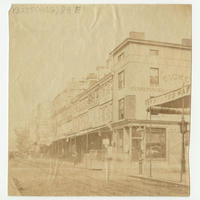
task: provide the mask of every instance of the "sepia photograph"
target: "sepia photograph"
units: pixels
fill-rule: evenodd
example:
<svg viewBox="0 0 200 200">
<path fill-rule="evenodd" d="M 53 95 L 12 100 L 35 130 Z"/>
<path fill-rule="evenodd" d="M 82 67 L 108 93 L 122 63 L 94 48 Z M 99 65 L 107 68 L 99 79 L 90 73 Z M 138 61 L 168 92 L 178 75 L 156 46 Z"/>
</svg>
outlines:
<svg viewBox="0 0 200 200">
<path fill-rule="evenodd" d="M 9 103 L 8 164 L 8 196 L 190 196 L 190 167 L 189 163 L 190 139 L 191 85 L 192 61 L 192 6 L 188 4 L 94 4 L 13 4 L 9 11 Z"/>
</svg>

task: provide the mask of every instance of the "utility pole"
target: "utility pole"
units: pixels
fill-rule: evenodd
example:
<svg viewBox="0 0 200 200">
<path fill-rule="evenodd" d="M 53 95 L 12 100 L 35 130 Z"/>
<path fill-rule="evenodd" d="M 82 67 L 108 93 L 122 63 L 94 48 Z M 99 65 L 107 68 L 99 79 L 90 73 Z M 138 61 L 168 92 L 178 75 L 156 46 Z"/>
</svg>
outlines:
<svg viewBox="0 0 200 200">
<path fill-rule="evenodd" d="M 181 160 L 181 171 L 180 178 L 180 182 L 182 182 L 183 178 L 183 174 L 184 174 L 186 170 L 185 167 L 185 140 L 184 142 L 185 138 L 185 134 L 187 130 L 187 124 L 184 119 L 184 109 L 185 105 L 184 98 L 182 100 L 182 116 L 180 126 L 180 131 L 182 135 L 182 145 Z"/>
</svg>

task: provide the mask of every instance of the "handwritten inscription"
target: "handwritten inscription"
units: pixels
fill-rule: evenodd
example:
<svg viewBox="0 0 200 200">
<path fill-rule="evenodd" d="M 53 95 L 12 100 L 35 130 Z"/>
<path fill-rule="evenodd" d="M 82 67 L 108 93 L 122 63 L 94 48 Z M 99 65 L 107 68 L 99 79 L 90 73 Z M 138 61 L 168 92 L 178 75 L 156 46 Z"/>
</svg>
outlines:
<svg viewBox="0 0 200 200">
<path fill-rule="evenodd" d="M 10 9 L 10 13 L 13 14 L 27 14 L 38 13 L 55 14 L 55 15 L 62 14 L 79 14 L 81 10 L 81 6 L 77 5 L 70 6 L 68 5 L 52 6 L 40 5 L 36 6 L 30 5 L 31 6 L 26 5 L 28 6 L 14 6 Z"/>
</svg>

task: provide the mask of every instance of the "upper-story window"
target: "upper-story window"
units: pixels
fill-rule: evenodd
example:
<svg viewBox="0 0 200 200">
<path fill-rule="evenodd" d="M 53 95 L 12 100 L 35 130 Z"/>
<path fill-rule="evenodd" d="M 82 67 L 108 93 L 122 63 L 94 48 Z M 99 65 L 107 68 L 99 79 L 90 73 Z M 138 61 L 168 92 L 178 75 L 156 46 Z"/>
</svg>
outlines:
<svg viewBox="0 0 200 200">
<path fill-rule="evenodd" d="M 119 120 L 122 119 L 124 119 L 125 113 L 124 99 L 125 98 L 123 98 L 119 100 Z"/>
<path fill-rule="evenodd" d="M 154 67 L 150 68 L 150 85 L 153 86 L 158 86 L 159 84 L 159 68 L 152 68 Z"/>
<path fill-rule="evenodd" d="M 154 49 L 150 49 L 149 52 L 150 55 L 155 56 L 159 55 L 159 50 Z"/>
<path fill-rule="evenodd" d="M 121 71 L 118 75 L 118 88 L 121 89 L 125 87 L 125 71 Z"/>
<path fill-rule="evenodd" d="M 125 56 L 124 52 L 119 55 L 118 56 L 118 61 L 121 61 L 124 57 Z"/>
</svg>

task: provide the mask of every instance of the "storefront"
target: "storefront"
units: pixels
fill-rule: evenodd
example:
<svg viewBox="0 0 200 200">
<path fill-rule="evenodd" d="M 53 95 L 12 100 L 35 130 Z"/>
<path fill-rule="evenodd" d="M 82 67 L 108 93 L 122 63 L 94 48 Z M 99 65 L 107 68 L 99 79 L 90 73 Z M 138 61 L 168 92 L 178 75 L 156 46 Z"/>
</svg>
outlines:
<svg viewBox="0 0 200 200">
<path fill-rule="evenodd" d="M 170 121 L 166 122 L 155 120 L 154 121 L 148 120 L 125 120 L 122 122 L 113 124 L 114 128 L 113 137 L 113 142 L 112 140 L 113 148 L 114 158 L 122 160 L 127 160 L 136 161 L 153 158 L 152 159 L 162 160 L 167 158 L 167 153 L 168 143 L 167 139 L 171 131 L 169 130 L 175 129 L 179 131 L 179 126 L 178 122 L 174 122 Z"/>
<path fill-rule="evenodd" d="M 156 97 L 151 98 L 146 100 L 147 111 L 150 115 L 150 121 L 153 115 L 159 115 L 159 114 L 172 116 L 173 115 L 179 116 L 178 126 L 179 128 L 173 136 L 168 135 L 168 140 L 171 140 L 171 145 L 172 146 L 168 145 L 168 152 L 163 151 L 164 149 L 164 137 L 160 138 L 160 145 L 154 144 L 150 145 L 149 149 L 153 149 L 153 151 L 146 150 L 146 154 L 150 153 L 151 157 L 155 158 L 157 153 L 153 153 L 155 148 L 159 152 L 158 155 L 166 155 L 167 153 L 169 158 L 175 158 L 173 159 L 169 159 L 170 163 L 178 163 L 180 167 L 179 172 L 180 170 L 180 181 L 182 181 L 184 175 L 186 175 L 185 177 L 189 178 L 189 169 L 188 165 L 189 159 L 189 133 L 190 115 L 191 93 L 191 85 L 189 84 L 182 87 L 178 89 Z M 150 132 L 149 136 L 150 140 L 154 137 L 152 134 L 154 130 L 150 128 Z M 179 151 L 172 151 L 172 147 L 176 145 L 176 149 L 179 149 Z"/>
</svg>

